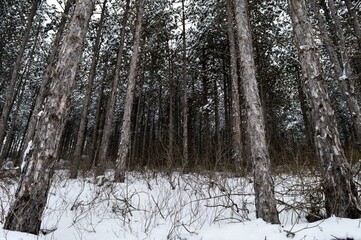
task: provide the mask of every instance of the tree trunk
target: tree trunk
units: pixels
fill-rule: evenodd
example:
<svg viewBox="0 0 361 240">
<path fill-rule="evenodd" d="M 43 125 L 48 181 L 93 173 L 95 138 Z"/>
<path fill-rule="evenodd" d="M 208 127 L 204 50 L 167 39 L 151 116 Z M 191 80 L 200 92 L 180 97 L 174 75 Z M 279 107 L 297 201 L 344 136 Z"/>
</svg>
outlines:
<svg viewBox="0 0 361 240">
<path fill-rule="evenodd" d="M 9 157 L 10 153 L 11 146 L 15 139 L 15 135 L 16 131 L 15 129 L 16 125 L 16 121 L 19 115 L 20 107 L 24 93 L 24 89 L 26 85 L 24 80 L 22 77 L 19 87 L 19 98 L 17 101 L 15 109 L 12 116 L 9 130 L 7 136 L 7 138 L 4 144 L 2 151 L 0 155 L 0 160 L 4 161 L 5 160 Z M 12 159 L 15 164 L 16 160 L 17 159 Z"/>
<path fill-rule="evenodd" d="M 307 99 L 311 107 L 311 118 L 314 131 L 314 141 L 323 177 L 323 182 L 322 184 L 325 196 L 325 205 L 328 216 L 333 214 L 339 217 L 357 218 L 361 217 L 361 210 L 359 204 L 357 189 L 353 180 L 353 176 L 341 145 L 334 114 L 324 83 L 317 46 L 314 40 L 314 32 L 309 22 L 306 11 L 305 0 L 289 0 L 290 13 L 293 24 L 294 37 L 299 56 L 303 78 L 303 85 Z"/>
<path fill-rule="evenodd" d="M 28 144 L 31 139 L 33 139 L 35 132 L 37 124 L 38 118 L 38 114 L 41 110 L 46 94 L 48 91 L 48 87 L 51 76 L 54 70 L 54 62 L 58 54 L 59 45 L 64 31 L 65 25 L 68 19 L 67 16 L 71 7 L 74 3 L 74 0 L 68 0 L 65 6 L 59 26 L 53 44 L 50 56 L 47 64 L 48 64 L 44 74 L 40 88 L 36 97 L 35 103 L 30 114 L 30 118 L 26 132 L 24 143 Z M 21 150 L 25 151 L 26 149 Z"/>
<path fill-rule="evenodd" d="M 41 28 L 40 23 L 39 25 L 36 33 L 36 37 L 33 45 L 29 55 L 29 60 L 26 64 L 24 68 L 24 72 L 19 78 L 19 84 L 14 94 L 15 96 L 19 96 L 17 100 L 17 101 L 14 99 L 15 102 L 17 102 L 16 107 L 11 118 L 10 128 L 4 145 L 1 154 L 0 158 L 0 162 L 6 159 L 9 155 L 11 146 L 15 136 L 15 128 L 18 116 L 19 116 L 20 106 L 23 100 L 24 91 L 26 84 L 26 79 L 29 79 L 30 71 L 31 73 L 30 68 L 32 67 L 34 59 L 34 53 L 38 43 L 39 38 L 40 26 Z M 14 163 L 18 162 L 18 159 L 14 159 Z"/>
<path fill-rule="evenodd" d="M 142 22 L 142 17 L 144 8 L 145 0 L 138 0 L 137 3 L 138 3 L 137 16 L 135 27 L 134 42 L 132 49 L 132 55 L 130 65 L 130 70 L 128 79 L 128 83 L 125 102 L 122 129 L 121 138 L 119 146 L 117 159 L 116 164 L 115 177 L 115 181 L 120 182 L 124 182 L 125 174 L 126 162 L 130 146 L 131 134 L 130 130 L 131 124 L 131 116 L 133 104 L 135 85 L 136 87 L 136 74 L 140 41 L 140 37 Z"/>
<path fill-rule="evenodd" d="M 204 166 L 209 163 L 210 158 L 211 156 L 210 152 L 212 149 L 211 144 L 212 146 L 211 139 L 212 139 L 211 134 L 210 119 L 209 115 L 210 111 L 208 104 L 208 94 L 209 90 L 208 83 L 209 80 L 207 70 L 207 57 L 205 51 L 205 47 L 203 47 L 202 52 L 202 64 L 201 62 L 202 67 L 201 72 L 202 70 L 202 98 L 203 112 L 201 115 L 200 123 L 200 127 L 201 131 L 199 131 L 200 138 L 199 136 L 200 146 L 199 153 L 202 157 Z"/>
<path fill-rule="evenodd" d="M 334 79 L 340 84 L 341 90 L 346 101 L 347 106 L 352 116 L 351 117 L 352 123 L 355 130 L 355 136 L 358 144 L 360 147 L 361 139 L 361 112 L 356 96 L 354 84 L 354 80 L 352 75 L 352 71 L 348 54 L 347 54 L 345 37 L 342 29 L 340 20 L 336 12 L 337 12 L 335 5 L 333 0 L 329 0 L 328 4 L 330 11 L 330 15 L 333 20 L 333 25 L 335 28 L 334 32 L 336 33 L 338 41 L 337 42 L 337 46 L 333 45 L 331 38 L 328 33 L 326 28 L 326 24 L 321 15 L 319 10 L 319 5 L 313 0 L 311 2 L 312 6 L 317 18 L 318 22 L 318 26 L 325 45 L 327 51 L 335 71 L 337 79 Z"/>
<path fill-rule="evenodd" d="M 29 39 L 33 21 L 37 10 L 41 0 L 33 0 L 32 7 L 29 14 L 24 34 L 17 57 L 12 73 L 9 85 L 6 92 L 5 101 L 0 119 L 0 149 L 2 148 L 4 137 L 5 139 L 7 122 L 12 108 L 15 96 L 15 87 L 17 80 L 19 71 L 21 66 L 21 62 L 25 51 L 26 45 Z M 0 161 L 0 167 L 2 164 Z"/>
<path fill-rule="evenodd" d="M 58 156 L 58 148 L 60 141 L 61 134 L 64 128 L 66 115 L 69 108 L 69 101 L 75 82 L 75 78 L 81 58 L 83 49 L 83 42 L 88 26 L 89 21 L 95 4 L 95 0 L 79 0 L 68 28 L 70 28 L 66 35 L 59 53 L 59 57 L 53 76 L 53 80 L 50 86 L 49 94 L 44 104 L 45 108 L 39 120 L 39 128 L 34 137 L 31 154 L 25 156 L 22 166 L 22 174 L 16 194 L 16 200 L 11 206 L 4 225 L 4 229 L 38 234 L 40 229 L 42 215 L 47 201 L 47 197 L 53 172 L 53 166 Z"/>
<path fill-rule="evenodd" d="M 149 144 L 147 145 L 148 134 L 150 136 L 148 133 L 149 129 L 148 131 L 149 126 L 151 123 L 151 117 L 150 104 L 148 104 L 145 118 L 143 134 L 142 139 L 142 152 L 141 154 L 142 164 L 144 167 L 147 163 L 146 158 L 146 150 L 149 149 Z M 150 141 L 149 139 L 148 144 Z"/>
<path fill-rule="evenodd" d="M 361 145 L 361 112 L 357 98 L 355 90 L 355 79 L 352 72 L 351 61 L 349 57 L 348 51 L 346 48 L 346 39 L 341 24 L 341 20 L 339 17 L 335 4 L 333 0 L 328 0 L 328 4 L 335 27 L 335 31 L 338 39 L 338 44 L 337 48 L 339 53 L 339 63 L 341 72 L 336 71 L 341 88 L 341 90 L 344 94 L 344 97 L 351 114 L 351 118 L 356 137 L 357 143 L 360 149 Z"/>
<path fill-rule="evenodd" d="M 235 44 L 234 27 L 234 14 L 231 0 L 227 0 L 227 13 L 228 33 L 228 37 L 230 53 L 230 66 L 231 70 L 232 90 L 232 135 L 233 157 L 237 170 L 241 170 L 242 154 L 241 128 L 240 106 L 239 89 L 238 82 L 237 65 L 236 48 Z"/>
<path fill-rule="evenodd" d="M 119 78 L 122 60 L 124 46 L 125 40 L 125 33 L 126 25 L 128 20 L 128 16 L 130 4 L 130 0 L 127 0 L 123 16 L 122 23 L 122 29 L 120 35 L 120 40 L 119 47 L 118 51 L 114 77 L 111 89 L 110 98 L 107 105 L 106 112 L 105 122 L 103 130 L 103 134 L 101 144 L 99 151 L 99 161 L 106 161 L 108 153 L 109 142 L 112 131 L 112 127 L 114 116 L 114 111 L 116 103 L 118 84 L 119 86 Z"/>
<path fill-rule="evenodd" d="M 93 167 L 93 168 L 97 166 L 97 159 L 96 155 L 98 150 L 98 145 L 100 145 L 102 134 L 103 133 L 99 133 L 100 126 L 101 120 L 103 94 L 106 78 L 107 80 L 108 74 L 108 63 L 109 57 L 107 53 L 104 59 L 103 74 L 100 85 L 98 100 L 97 99 L 95 118 L 93 129 L 91 144 L 90 153 L 89 159 L 90 159 L 91 164 L 90 168 Z"/>
<path fill-rule="evenodd" d="M 186 65 L 187 61 L 186 46 L 185 13 L 185 11 L 184 0 L 182 0 L 182 31 L 183 29 L 182 38 L 182 68 L 183 90 L 183 159 L 182 163 L 183 171 L 184 173 L 188 173 L 189 169 L 189 159 L 188 138 L 188 83 L 186 73 Z"/>
<path fill-rule="evenodd" d="M 173 60 L 170 47 L 169 49 L 168 47 L 168 76 L 169 96 L 169 117 L 168 138 L 168 153 L 167 170 L 170 171 L 174 163 L 174 91 L 173 70 L 173 66 L 172 62 Z"/>
<path fill-rule="evenodd" d="M 254 183 L 256 210 L 256 216 L 270 223 L 279 223 L 278 213 L 277 213 L 273 182 L 270 172 L 270 160 L 268 147 L 266 142 L 264 120 L 256 78 L 256 73 L 253 53 L 251 32 L 248 11 L 248 4 L 246 0 L 237 0 L 235 8 L 236 10 L 235 17 L 237 25 L 237 29 L 239 48 L 240 63 L 242 71 L 242 82 L 247 110 L 247 125 L 250 142 L 252 163 L 253 167 Z"/>
<path fill-rule="evenodd" d="M 218 89 L 217 81 L 215 78 L 213 87 L 214 87 L 213 91 L 214 97 L 214 102 L 215 126 L 215 146 L 216 144 L 215 151 L 215 163 L 214 168 L 216 171 L 218 163 L 221 162 L 222 152 L 222 145 L 220 127 L 219 99 L 218 96 L 219 96 Z M 223 90 L 226 91 L 226 89 Z"/>
<path fill-rule="evenodd" d="M 85 97 L 83 101 L 83 109 L 79 128 L 77 138 L 75 149 L 73 162 L 73 166 L 71 167 L 71 171 L 70 178 L 76 178 L 81 158 L 85 137 L 85 131 L 87 123 L 87 119 L 88 111 L 91 99 L 91 95 L 93 90 L 93 83 L 95 78 L 97 65 L 98 61 L 101 44 L 101 40 L 103 24 L 104 19 L 106 10 L 106 6 L 107 0 L 104 0 L 101 14 L 96 35 L 96 37 L 93 49 L 93 55 L 92 59 L 87 87 Z"/>
</svg>

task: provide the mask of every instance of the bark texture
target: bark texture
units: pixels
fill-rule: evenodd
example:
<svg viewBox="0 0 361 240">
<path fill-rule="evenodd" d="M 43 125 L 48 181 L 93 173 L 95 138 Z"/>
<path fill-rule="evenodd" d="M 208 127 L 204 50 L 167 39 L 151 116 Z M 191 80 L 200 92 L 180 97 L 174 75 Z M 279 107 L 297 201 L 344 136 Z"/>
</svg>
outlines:
<svg viewBox="0 0 361 240">
<path fill-rule="evenodd" d="M 45 109 L 41 114 L 38 131 L 36 132 L 32 146 L 32 150 L 28 157 L 24 157 L 24 161 L 22 165 L 22 174 L 16 194 L 16 200 L 11 206 L 4 225 L 4 229 L 26 232 L 34 234 L 38 234 L 40 229 L 42 215 L 47 201 L 47 197 L 53 172 L 53 166 L 57 158 L 57 152 L 62 131 L 64 127 L 67 111 L 69 107 L 69 98 L 72 92 L 78 67 L 81 59 L 83 48 L 83 41 L 88 28 L 89 20 L 94 8 L 95 0 L 79 0 L 77 4 L 62 45 L 59 53 L 59 57 L 50 87 L 49 95 L 44 102 Z"/>
<path fill-rule="evenodd" d="M 24 142 L 27 144 L 34 136 L 37 124 L 38 118 L 38 114 L 41 110 L 48 88 L 51 76 L 54 69 L 54 62 L 58 54 L 59 50 L 59 46 L 65 27 L 67 21 L 67 17 L 70 9 L 73 5 L 75 0 L 68 0 L 65 6 L 59 26 L 53 44 L 50 56 L 49 57 L 48 64 L 44 76 L 43 76 L 41 85 L 38 91 L 33 109 L 29 120 L 27 129 Z M 26 150 L 26 146 L 24 147 L 23 152 Z"/>
<path fill-rule="evenodd" d="M 346 45 L 346 40 L 341 26 L 341 22 L 337 14 L 337 10 L 335 4 L 333 0 L 328 0 L 328 5 L 330 10 L 330 14 L 329 14 L 333 21 L 332 27 L 333 25 L 335 29 L 330 32 L 333 32 L 337 35 L 334 38 L 338 40 L 336 46 L 333 42 L 331 37 L 326 28 L 326 23 L 321 15 L 320 10 L 320 6 L 315 0 L 311 0 L 312 7 L 318 21 L 318 26 L 326 48 L 328 54 L 333 65 L 336 77 L 335 81 L 339 82 L 339 84 L 348 108 L 352 115 L 351 119 L 355 132 L 355 136 L 358 143 L 360 146 L 361 138 L 361 112 L 356 96 L 355 86 L 351 67 L 350 63 L 350 59 L 347 52 Z"/>
<path fill-rule="evenodd" d="M 305 94 L 311 108 L 311 116 L 314 133 L 314 142 L 323 176 L 323 182 L 322 184 L 325 196 L 325 205 L 328 216 L 333 214 L 339 217 L 358 218 L 361 216 L 361 210 L 359 204 L 357 189 L 353 180 L 353 176 L 341 145 L 334 114 L 324 83 L 317 46 L 314 40 L 314 33 L 307 17 L 305 0 L 289 0 L 289 4 L 290 12 L 293 24 L 294 37 L 299 56 L 303 78 L 303 85 Z"/>
<path fill-rule="evenodd" d="M 276 207 L 276 202 L 274 194 L 274 187 L 273 180 L 270 173 L 270 161 L 269 152 L 266 141 L 264 119 L 256 78 L 256 72 L 252 45 L 252 41 L 248 11 L 248 5 L 247 0 L 236 0 L 235 11 L 235 16 L 237 27 L 237 32 L 239 47 L 240 64 L 242 71 L 242 83 L 245 99 L 247 111 L 247 132 L 249 135 L 251 151 L 251 156 L 253 169 L 254 181 L 256 212 L 257 217 L 271 223 L 279 223 L 278 213 Z"/>
<path fill-rule="evenodd" d="M 142 22 L 142 18 L 145 0 L 137 0 L 138 6 L 137 17 L 135 27 L 134 42 L 132 50 L 132 55 L 130 65 L 130 70 L 128 79 L 128 83 L 125 102 L 123 120 L 121 136 L 118 152 L 115 175 L 115 181 L 119 182 L 123 182 L 125 177 L 125 171 L 128 154 L 130 149 L 131 137 L 131 115 L 133 106 L 134 92 L 136 84 L 136 76 L 139 51 L 140 39 L 141 28 Z"/>
</svg>

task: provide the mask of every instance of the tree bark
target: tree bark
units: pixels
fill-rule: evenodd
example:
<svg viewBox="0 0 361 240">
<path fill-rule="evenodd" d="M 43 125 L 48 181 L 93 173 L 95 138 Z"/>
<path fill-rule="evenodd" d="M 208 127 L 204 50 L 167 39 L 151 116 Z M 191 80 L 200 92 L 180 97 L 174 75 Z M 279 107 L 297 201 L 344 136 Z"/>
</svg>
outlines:
<svg viewBox="0 0 361 240">
<path fill-rule="evenodd" d="M 357 189 L 353 180 L 353 176 L 341 145 L 334 113 L 324 83 L 317 46 L 314 40 L 314 32 L 307 16 L 305 0 L 289 0 L 289 5 L 291 17 L 293 24 L 294 37 L 299 56 L 303 78 L 303 86 L 306 97 L 311 107 L 311 118 L 314 131 L 314 142 L 318 157 L 323 178 L 322 186 L 325 196 L 325 205 L 328 216 L 333 214 L 339 217 L 357 218 L 361 217 L 361 210 L 359 204 Z"/>
<path fill-rule="evenodd" d="M 234 14 L 231 0 L 227 0 L 227 16 L 228 32 L 228 36 L 230 56 L 231 79 L 232 81 L 232 135 L 233 157 L 237 170 L 241 170 L 242 154 L 241 128 L 240 105 L 239 90 L 238 81 L 237 64 L 236 49 L 234 31 Z"/>
<path fill-rule="evenodd" d="M 125 30 L 128 19 L 128 16 L 130 4 L 130 0 L 127 0 L 123 16 L 122 23 L 122 29 L 120 35 L 120 40 L 119 47 L 117 55 L 117 60 L 115 70 L 114 78 L 112 84 L 110 95 L 110 98 L 107 105 L 106 112 L 105 122 L 103 130 L 103 134 L 98 156 L 100 161 L 106 161 L 108 154 L 109 141 L 112 131 L 112 127 L 114 116 L 114 111 L 116 103 L 118 84 L 119 86 L 119 78 L 122 60 L 124 46 L 125 40 Z"/>
<path fill-rule="evenodd" d="M 56 35 L 53 44 L 50 56 L 49 57 L 48 64 L 44 74 L 40 88 L 36 97 L 35 103 L 33 107 L 30 115 L 30 119 L 27 127 L 24 142 L 27 145 L 31 139 L 33 139 L 36 130 L 38 118 L 38 113 L 41 111 L 44 99 L 48 91 L 48 87 L 51 76 L 54 70 L 54 62 L 58 54 L 59 45 L 64 31 L 65 25 L 68 19 L 67 16 L 71 7 L 74 3 L 74 0 L 68 0 L 66 3 Z M 21 150 L 24 152 L 26 149 Z"/>
<path fill-rule="evenodd" d="M 252 163 L 253 167 L 254 182 L 256 213 L 257 217 L 271 223 L 279 223 L 278 213 L 277 213 L 273 182 L 270 172 L 270 160 L 268 147 L 266 141 L 264 119 L 256 78 L 256 70 L 253 53 L 251 32 L 248 11 L 248 4 L 246 0 L 237 0 L 235 7 L 235 16 L 237 27 L 239 50 L 240 64 L 242 71 L 242 82 L 247 110 L 247 126 L 250 142 Z"/>
<path fill-rule="evenodd" d="M 134 94 L 136 83 L 136 73 L 138 61 L 139 50 L 142 21 L 144 6 L 146 0 L 138 0 L 137 3 L 138 3 L 137 16 L 135 27 L 134 42 L 132 49 L 132 55 L 130 65 L 130 70 L 128 78 L 128 83 L 125 102 L 123 120 L 121 138 L 119 146 L 117 159 L 116 164 L 115 177 L 115 181 L 120 182 L 124 182 L 125 178 L 125 174 L 126 162 L 128 154 L 130 148 L 131 132 L 130 133 L 131 125 L 131 116 L 133 105 Z"/>
<path fill-rule="evenodd" d="M 96 37 L 93 49 L 93 54 L 88 81 L 85 97 L 83 101 L 83 109 L 80 123 L 78 132 L 73 161 L 74 163 L 71 170 L 70 178 L 76 178 L 81 158 L 85 137 L 85 131 L 87 123 L 87 119 L 88 111 L 91 99 L 91 95 L 93 90 L 93 83 L 95 78 L 97 65 L 98 61 L 101 44 L 101 40 L 103 24 L 104 19 L 106 10 L 106 6 L 107 0 L 104 0 L 101 14 L 96 35 Z"/>
<path fill-rule="evenodd" d="M 352 74 L 352 70 L 349 57 L 347 53 L 345 36 L 341 27 L 341 23 L 337 13 L 336 7 L 333 0 L 328 0 L 328 4 L 330 11 L 330 16 L 333 21 L 334 31 L 337 36 L 337 47 L 333 44 L 330 36 L 326 28 L 326 24 L 322 17 L 320 13 L 320 8 L 318 4 L 315 0 L 311 1 L 312 7 L 316 15 L 318 22 L 318 26 L 322 37 L 324 41 L 325 46 L 333 66 L 337 79 L 335 79 L 339 84 L 348 108 L 351 114 L 351 118 L 355 133 L 356 141 L 360 147 L 361 141 L 361 112 L 356 96 L 354 84 L 354 80 Z"/>
<path fill-rule="evenodd" d="M 95 0 L 78 0 L 73 16 L 68 26 L 69 30 L 65 36 L 53 76 L 53 80 L 50 85 L 50 90 L 47 98 L 44 103 L 45 108 L 39 120 L 39 128 L 34 137 L 31 154 L 25 156 L 22 166 L 22 173 L 16 194 L 15 202 L 11 206 L 4 225 L 4 229 L 38 234 L 40 229 L 42 215 L 47 201 L 47 197 L 53 172 L 53 166 L 58 156 L 58 150 L 61 134 L 64 128 L 66 115 L 69 108 L 69 101 L 75 82 L 76 75 L 83 51 L 83 41 L 88 28 L 88 24 L 95 4 Z"/>
<path fill-rule="evenodd" d="M 33 0 L 32 7 L 30 11 L 22 40 L 20 47 L 14 67 L 12 73 L 9 85 L 6 92 L 5 101 L 2 111 L 0 119 L 0 150 L 2 147 L 3 143 L 6 133 L 6 127 L 7 123 L 13 104 L 15 96 L 15 87 L 21 65 L 21 63 L 26 47 L 26 45 L 29 39 L 33 21 L 37 10 L 41 0 Z M 0 161 L 0 167 L 2 164 Z"/>
</svg>

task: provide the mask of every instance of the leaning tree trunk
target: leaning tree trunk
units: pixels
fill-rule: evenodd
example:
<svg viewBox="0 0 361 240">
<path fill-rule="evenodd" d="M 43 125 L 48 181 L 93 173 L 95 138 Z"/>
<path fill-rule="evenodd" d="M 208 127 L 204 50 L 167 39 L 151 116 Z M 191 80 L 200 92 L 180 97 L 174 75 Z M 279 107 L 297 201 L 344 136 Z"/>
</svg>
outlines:
<svg viewBox="0 0 361 240">
<path fill-rule="evenodd" d="M 5 97 L 5 102 L 2 111 L 0 119 L 0 150 L 2 147 L 3 143 L 6 133 L 6 127 L 7 123 L 13 104 L 15 96 L 15 87 L 19 72 L 21 66 L 21 62 L 25 51 L 26 45 L 29 39 L 33 21 L 37 10 L 41 0 L 33 0 L 32 7 L 30 11 L 25 29 L 24 36 L 23 36 L 19 51 L 12 73 L 8 88 L 7 89 Z M 0 161 L 0 166 L 2 164 Z"/>
<path fill-rule="evenodd" d="M 314 133 L 314 140 L 315 148 L 317 152 L 323 177 L 322 185 L 325 196 L 325 206 L 328 215 L 334 215 L 341 217 L 357 218 L 361 217 L 361 210 L 359 204 L 357 189 L 353 180 L 353 176 L 341 145 L 334 114 L 324 83 L 317 46 L 314 40 L 314 32 L 310 23 L 307 17 L 305 2 L 304 0 L 289 0 L 289 5 L 291 17 L 293 24 L 294 38 L 298 50 L 303 78 L 303 85 L 307 99 L 311 107 L 311 116 Z"/>
<path fill-rule="evenodd" d="M 68 26 L 69 30 L 65 36 L 59 55 L 60 56 L 53 74 L 53 79 L 50 85 L 50 89 L 49 94 L 44 103 L 44 111 L 41 115 L 38 123 L 39 128 L 34 137 L 30 155 L 24 157 L 24 161 L 22 165 L 22 174 L 16 194 L 16 200 L 11 206 L 4 225 L 4 229 L 26 232 L 34 234 L 38 234 L 40 229 L 42 215 L 47 201 L 47 197 L 53 172 L 53 166 L 58 156 L 58 148 L 62 131 L 64 127 L 66 115 L 69 108 L 69 101 L 75 82 L 76 75 L 83 51 L 83 41 L 88 28 L 88 24 L 95 4 L 95 0 L 78 0 L 73 16 Z"/>
<path fill-rule="evenodd" d="M 234 27 L 234 14 L 232 6 L 232 0 L 227 0 L 227 15 L 228 33 L 228 37 L 230 53 L 230 66 L 231 70 L 232 90 L 232 137 L 233 157 L 237 170 L 241 170 L 242 154 L 241 127 L 240 101 L 239 94 L 238 78 L 237 67 L 236 48 L 235 44 Z"/>
<path fill-rule="evenodd" d="M 30 117 L 26 131 L 24 142 L 26 144 L 32 139 L 33 139 L 36 129 L 38 117 L 38 114 L 41 110 L 46 94 L 48 90 L 47 90 L 52 72 L 54 68 L 54 62 L 57 56 L 60 42 L 63 34 L 66 23 L 68 19 L 68 15 L 69 11 L 75 0 L 68 0 L 66 3 L 56 35 L 53 44 L 51 52 L 48 59 L 47 67 L 43 76 L 42 81 L 40 88 L 36 97 L 35 103 L 30 114 Z M 22 152 L 23 152 L 27 149 L 23 147 Z"/>
<path fill-rule="evenodd" d="M 240 65 L 242 70 L 242 82 L 247 110 L 247 127 L 250 141 L 252 165 L 253 165 L 254 185 L 256 209 L 256 216 L 263 219 L 267 222 L 274 223 L 279 223 L 278 213 L 276 207 L 276 200 L 274 194 L 274 187 L 273 180 L 270 173 L 270 160 L 268 147 L 266 141 L 263 111 L 260 100 L 259 92 L 256 79 L 256 73 L 253 53 L 251 32 L 248 11 L 248 5 L 247 0 L 237 0 L 235 7 L 236 12 L 235 15 L 237 29 L 239 49 Z"/>
<path fill-rule="evenodd" d="M 337 47 L 338 51 L 339 61 L 342 71 L 342 74 L 338 73 L 341 89 L 344 94 L 345 99 L 348 107 L 351 113 L 351 118 L 355 132 L 357 142 L 359 147 L 361 146 L 361 110 L 357 98 L 355 88 L 355 79 L 352 73 L 351 63 L 348 52 L 346 48 L 346 38 L 344 34 L 344 30 L 342 29 L 341 20 L 338 14 L 337 9 L 333 0 L 328 0 L 328 4 L 331 14 L 331 16 L 334 22 L 335 30 L 337 36 L 339 41 L 337 42 L 339 43 Z"/>
<path fill-rule="evenodd" d="M 1 153 L 0 156 L 0 162 L 7 159 L 7 158 L 10 154 L 10 151 L 12 143 L 15 139 L 14 140 L 16 130 L 15 130 L 17 119 L 20 114 L 21 109 L 20 107 L 23 101 L 24 92 L 26 85 L 26 79 L 29 79 L 30 74 L 34 59 L 34 54 L 35 50 L 38 46 L 39 34 L 41 26 L 40 27 L 40 23 L 36 33 L 36 37 L 35 39 L 29 55 L 29 60 L 25 66 L 24 67 L 24 72 L 19 78 L 19 86 L 18 84 L 17 89 L 14 94 L 14 95 L 18 96 L 16 107 L 13 111 L 11 119 L 10 128 L 7 134 L 6 140 Z M 15 159 L 14 163 L 19 163 L 18 159 Z"/>
<path fill-rule="evenodd" d="M 125 174 L 126 162 L 130 146 L 131 134 L 131 116 L 133 104 L 135 86 L 136 84 L 136 72 L 138 60 L 139 47 L 140 43 L 140 37 L 142 21 L 143 10 L 144 8 L 145 0 L 138 0 L 138 6 L 137 17 L 135 27 L 134 42 L 132 50 L 132 55 L 130 65 L 130 70 L 128 79 L 128 83 L 125 102 L 123 120 L 121 137 L 116 164 L 115 181 L 120 182 L 124 182 Z"/>
<path fill-rule="evenodd" d="M 361 110 L 358 103 L 356 96 L 354 80 L 352 74 L 352 69 L 350 64 L 350 60 L 346 48 L 346 40 L 343 31 L 341 27 L 341 22 L 336 12 L 337 12 L 335 5 L 333 0 L 329 0 L 328 4 L 330 11 L 330 15 L 333 20 L 334 31 L 337 36 L 338 41 L 337 46 L 334 45 L 326 28 L 326 23 L 322 17 L 320 12 L 320 8 L 318 2 L 317 4 L 315 0 L 311 0 L 311 4 L 314 12 L 318 21 L 318 26 L 327 51 L 333 66 L 337 80 L 339 84 L 348 108 L 352 116 L 351 117 L 352 122 L 355 132 L 355 136 L 358 144 L 360 147 L 361 139 Z"/>
</svg>

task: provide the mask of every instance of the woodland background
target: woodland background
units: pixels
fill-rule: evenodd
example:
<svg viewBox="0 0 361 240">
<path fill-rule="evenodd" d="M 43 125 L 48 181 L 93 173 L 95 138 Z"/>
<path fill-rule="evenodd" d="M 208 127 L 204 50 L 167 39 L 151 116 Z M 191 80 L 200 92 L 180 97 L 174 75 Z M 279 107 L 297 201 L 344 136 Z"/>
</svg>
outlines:
<svg viewBox="0 0 361 240">
<path fill-rule="evenodd" d="M 321 0 L 317 1 L 288 0 L 219 1 L 177 0 L 138 1 L 85 0 L 61 2 L 4 0 L 0 5 L 0 114 L 0 163 L 4 169 L 21 167 L 21 180 L 16 194 L 17 199 L 10 211 L 5 228 L 22 229 L 10 215 L 20 209 L 34 219 L 39 216 L 20 206 L 31 199 L 40 213 L 44 208 L 54 169 L 70 169 L 70 178 L 76 178 L 78 174 L 94 169 L 98 175 L 115 168 L 115 181 L 124 182 L 125 170 L 140 170 L 149 169 L 169 173 L 180 170 L 184 173 L 202 171 L 235 173 L 237 177 L 253 173 L 256 196 L 256 216 L 273 223 L 278 223 L 273 190 L 272 171 L 289 173 L 298 169 L 320 168 L 327 215 L 356 218 L 361 215 L 358 186 L 352 179 L 360 172 L 361 113 L 360 108 L 361 54 L 360 1 Z M 36 229 L 24 230 L 38 234 L 39 224 L 35 223 Z M 44 183 L 37 185 L 38 179 L 44 179 Z M 335 205 L 347 206 L 346 211 Z"/>
</svg>

